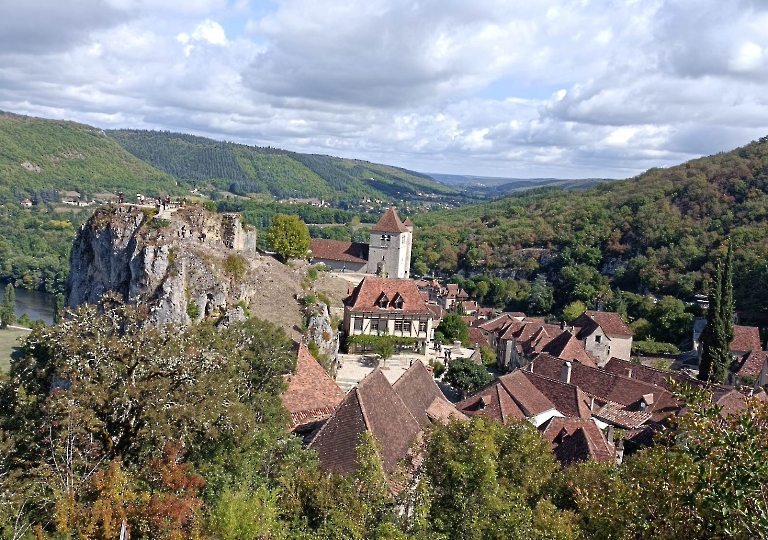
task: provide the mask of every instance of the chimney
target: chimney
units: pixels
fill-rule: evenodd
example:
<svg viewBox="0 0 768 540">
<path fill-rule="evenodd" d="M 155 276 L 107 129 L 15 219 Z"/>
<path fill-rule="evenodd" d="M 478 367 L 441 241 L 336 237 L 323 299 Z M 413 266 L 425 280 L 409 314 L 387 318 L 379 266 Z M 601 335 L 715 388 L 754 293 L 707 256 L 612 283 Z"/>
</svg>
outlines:
<svg viewBox="0 0 768 540">
<path fill-rule="evenodd" d="M 530 363 L 530 372 L 533 373 L 534 371 L 534 363 L 533 359 Z"/>
<path fill-rule="evenodd" d="M 617 465 L 621 465 L 623 461 L 623 457 L 624 449 L 623 440 L 619 440 L 616 445 L 616 451 L 615 455 L 616 459 L 616 463 Z"/>
<path fill-rule="evenodd" d="M 561 373 L 561 382 L 568 384 L 570 384 L 571 376 L 572 366 L 571 362 L 566 361 L 563 365 Z"/>
<path fill-rule="evenodd" d="M 607 435 L 607 441 L 609 444 L 613 444 L 614 436 L 614 428 L 613 424 L 608 426 Z"/>
<path fill-rule="evenodd" d="M 594 410 L 594 406 L 595 400 L 594 396 L 591 396 L 590 401 L 590 411 L 592 411 Z"/>
<path fill-rule="evenodd" d="M 627 377 L 630 378 L 631 378 L 632 374 L 632 368 L 628 368 L 627 371 Z"/>
</svg>

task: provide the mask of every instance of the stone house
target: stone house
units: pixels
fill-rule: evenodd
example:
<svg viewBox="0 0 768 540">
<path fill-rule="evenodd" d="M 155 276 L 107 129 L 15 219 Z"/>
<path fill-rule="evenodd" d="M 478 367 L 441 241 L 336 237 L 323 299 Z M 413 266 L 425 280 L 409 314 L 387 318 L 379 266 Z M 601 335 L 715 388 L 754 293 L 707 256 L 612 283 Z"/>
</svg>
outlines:
<svg viewBox="0 0 768 540">
<path fill-rule="evenodd" d="M 415 339 L 420 349 L 433 340 L 434 329 L 434 315 L 416 286 L 416 282 L 406 279 L 396 279 L 372 277 L 365 277 L 344 301 L 344 332 L 346 336 L 363 335 L 385 335 Z M 358 348 L 353 346 L 349 352 L 356 352 Z"/>
<path fill-rule="evenodd" d="M 610 358 L 614 357 L 626 360 L 630 360 L 632 343 L 634 334 L 624 322 L 619 314 L 610 312 L 587 311 L 571 323 L 574 328 L 575 336 L 584 343 L 585 349 L 597 358 L 600 366 L 605 365 Z"/>
</svg>

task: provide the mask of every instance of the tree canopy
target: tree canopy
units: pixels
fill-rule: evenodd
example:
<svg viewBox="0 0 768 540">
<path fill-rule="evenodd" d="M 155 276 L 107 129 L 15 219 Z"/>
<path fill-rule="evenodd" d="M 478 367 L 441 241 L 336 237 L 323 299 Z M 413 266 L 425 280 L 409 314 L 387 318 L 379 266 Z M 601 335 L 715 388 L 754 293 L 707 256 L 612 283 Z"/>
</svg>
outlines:
<svg viewBox="0 0 768 540">
<path fill-rule="evenodd" d="M 266 235 L 268 241 L 272 248 L 276 251 L 283 261 L 287 261 L 290 258 L 301 258 L 306 256 L 310 243 L 310 237 L 308 229 L 305 223 L 301 221 L 298 216 L 292 215 L 277 214 L 273 217 L 271 225 Z"/>
</svg>

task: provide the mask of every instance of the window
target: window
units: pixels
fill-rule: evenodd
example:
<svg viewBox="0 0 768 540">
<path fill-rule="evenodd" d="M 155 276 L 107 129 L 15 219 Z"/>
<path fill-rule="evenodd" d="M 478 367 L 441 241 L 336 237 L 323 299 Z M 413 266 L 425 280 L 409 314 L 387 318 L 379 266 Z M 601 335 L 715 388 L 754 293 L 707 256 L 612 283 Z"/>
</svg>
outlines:
<svg viewBox="0 0 768 540">
<path fill-rule="evenodd" d="M 601 340 L 602 336 L 598 335 L 596 335 L 595 338 L 595 342 L 597 343 L 601 343 Z"/>
<path fill-rule="evenodd" d="M 403 331 L 409 333 L 411 332 L 411 321 L 403 321 Z"/>
<path fill-rule="evenodd" d="M 372 320 L 370 325 L 371 331 L 378 331 L 379 327 L 379 321 L 377 320 Z"/>
<path fill-rule="evenodd" d="M 395 308 L 398 309 L 402 309 L 403 307 L 404 302 L 402 297 L 398 295 L 397 299 L 396 297 L 393 303 Z"/>
<path fill-rule="evenodd" d="M 424 332 L 425 334 L 427 331 L 427 322 L 425 321 L 420 321 L 419 324 L 419 330 L 418 330 L 420 333 Z"/>
<path fill-rule="evenodd" d="M 361 318 L 355 318 L 354 321 L 354 330 L 361 331 L 363 326 L 363 319 Z"/>
<path fill-rule="evenodd" d="M 403 329 L 403 322 L 405 321 L 400 320 L 396 320 L 394 324 L 395 331 L 402 331 Z"/>
</svg>

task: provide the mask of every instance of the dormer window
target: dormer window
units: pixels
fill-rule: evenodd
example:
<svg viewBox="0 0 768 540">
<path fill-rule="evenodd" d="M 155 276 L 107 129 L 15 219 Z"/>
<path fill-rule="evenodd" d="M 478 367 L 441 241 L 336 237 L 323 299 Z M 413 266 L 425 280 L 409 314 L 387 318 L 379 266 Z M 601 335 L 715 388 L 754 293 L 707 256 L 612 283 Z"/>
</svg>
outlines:
<svg viewBox="0 0 768 540">
<path fill-rule="evenodd" d="M 394 298 L 392 303 L 395 309 L 402 309 L 403 307 L 404 301 L 401 295 L 398 293 Z"/>
<path fill-rule="evenodd" d="M 377 305 L 381 308 L 386 309 L 389 303 L 389 300 L 386 294 L 387 293 L 382 293 L 377 301 Z"/>
</svg>

